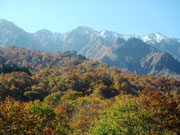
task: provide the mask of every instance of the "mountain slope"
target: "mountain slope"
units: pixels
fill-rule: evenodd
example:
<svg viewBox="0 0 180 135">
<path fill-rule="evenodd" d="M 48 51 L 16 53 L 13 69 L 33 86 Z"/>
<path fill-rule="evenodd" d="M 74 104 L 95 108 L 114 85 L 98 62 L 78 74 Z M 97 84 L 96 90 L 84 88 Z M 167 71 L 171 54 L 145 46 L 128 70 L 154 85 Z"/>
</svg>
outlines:
<svg viewBox="0 0 180 135">
<path fill-rule="evenodd" d="M 63 35 L 59 33 L 51 33 L 50 31 L 46 30 L 42 30 L 35 33 L 28 33 L 26 32 L 22 29 L 16 26 L 14 23 L 1 19 L 0 22 L 0 44 L 3 48 L 4 47 L 11 45 L 14 45 L 23 47 L 31 49 L 41 50 L 50 51 L 60 51 L 62 50 L 61 46 L 63 46 L 60 44 L 63 44 L 61 40 L 63 40 Z"/>
<path fill-rule="evenodd" d="M 109 64 L 131 72 L 134 72 L 140 74 L 160 75 L 162 75 L 161 72 L 162 71 L 166 70 L 165 74 L 166 73 L 170 72 L 171 73 L 180 74 L 180 63 L 172 56 L 168 53 L 164 52 L 160 52 L 155 48 L 145 43 L 138 39 L 134 38 L 130 39 L 126 42 L 119 44 L 121 45 L 116 45 L 111 48 L 110 50 L 112 50 L 112 53 L 108 53 L 111 51 L 107 51 L 109 52 L 101 58 L 101 62 L 102 61 Z M 115 55 L 114 56 L 114 57 L 111 56 Z"/>
<path fill-rule="evenodd" d="M 64 35 L 60 33 L 53 33 L 48 30 L 42 29 L 44 30 L 41 30 L 33 34 L 32 35 L 33 39 L 40 43 L 41 45 L 40 51 L 41 50 L 48 51 L 52 51 L 54 52 L 59 51 L 64 49 L 62 47 L 64 43 L 63 41 L 64 39 Z"/>
<path fill-rule="evenodd" d="M 180 74 L 180 64 L 178 60 L 177 62 L 177 60 L 173 58 L 173 56 L 166 52 L 158 52 L 154 54 L 151 54 L 153 55 L 146 57 L 148 58 L 144 58 L 141 62 L 141 66 L 144 68 L 146 72 L 148 72 L 153 75 L 157 75 L 157 74 L 161 75 L 161 71 L 167 70 L 165 71 L 169 72 L 170 71 L 175 73 Z"/>
<path fill-rule="evenodd" d="M 101 31 L 97 31 L 87 27 L 78 27 L 71 31 L 64 34 L 60 33 L 52 33 L 51 31 L 43 29 L 35 33 L 28 33 L 21 29 L 11 22 L 4 20 L 0 20 L 0 46 L 5 47 L 11 45 L 21 46 L 27 48 L 45 51 L 49 51 L 56 52 L 68 50 L 75 51 L 79 54 L 85 55 L 87 58 L 91 58 L 96 60 L 100 60 L 109 64 L 126 70 L 132 72 L 142 74 L 149 74 L 158 75 L 162 68 L 157 68 L 148 67 L 148 65 L 152 65 L 145 62 L 149 60 L 150 56 L 152 59 L 156 59 L 159 54 L 162 61 L 166 61 L 166 57 L 162 57 L 161 58 L 161 53 L 156 52 L 164 51 L 169 53 L 167 62 L 159 64 L 163 67 L 163 72 L 167 67 L 167 71 L 171 73 L 179 74 L 179 71 L 169 67 L 167 63 L 171 63 L 173 67 L 178 67 L 179 62 L 174 62 L 176 59 L 180 61 L 180 44 L 178 39 L 172 39 L 165 36 L 160 33 L 151 34 L 146 36 L 141 36 L 124 34 L 118 34 L 118 33 L 106 30 Z M 1 57 L 0 60 L 4 61 Z M 157 55 L 153 55 L 155 52 Z M 169 55 L 171 54 L 174 58 Z M 152 66 L 156 67 L 156 65 Z"/>
<path fill-rule="evenodd" d="M 157 34 L 152 34 L 145 36 L 142 37 L 143 41 L 151 45 L 152 45 L 161 51 L 164 51 L 169 53 L 174 56 L 174 57 L 180 61 L 180 44 L 177 39 L 172 39 L 165 36 L 160 33 L 155 33 Z"/>
<path fill-rule="evenodd" d="M 158 51 L 157 49 L 143 42 L 139 39 L 135 38 L 132 38 L 128 40 L 128 41 L 112 47 L 113 53 L 116 56 L 112 58 L 109 54 L 105 55 L 101 60 L 104 62 L 117 67 L 124 69 L 128 71 L 137 73 L 141 74 L 145 74 L 146 71 L 145 70 L 141 65 L 140 63 L 142 59 L 148 55 L 150 55 Z M 149 73 L 148 71 L 147 74 Z"/>
<path fill-rule="evenodd" d="M 20 46 L 20 45 L 27 48 L 39 49 L 40 48 L 40 44 L 31 37 L 31 35 L 15 25 L 14 23 L 6 21 L 7 20 L 0 20 L 0 45 L 4 47 L 8 46 L 9 45 L 14 45 L 12 44 L 16 45 Z"/>
<path fill-rule="evenodd" d="M 81 63 L 86 60 L 85 57 L 76 54 L 68 51 L 62 53 L 58 52 L 57 53 L 40 51 L 36 50 L 33 50 L 21 47 L 11 46 L 9 46 L 5 48 L 0 47 L 0 64 L 2 65 L 6 64 L 5 65 L 17 64 L 17 65 L 30 68 L 30 70 L 35 71 L 39 71 L 40 69 L 51 68 L 59 68 L 67 66 L 76 65 L 77 65 L 80 63 Z"/>
</svg>

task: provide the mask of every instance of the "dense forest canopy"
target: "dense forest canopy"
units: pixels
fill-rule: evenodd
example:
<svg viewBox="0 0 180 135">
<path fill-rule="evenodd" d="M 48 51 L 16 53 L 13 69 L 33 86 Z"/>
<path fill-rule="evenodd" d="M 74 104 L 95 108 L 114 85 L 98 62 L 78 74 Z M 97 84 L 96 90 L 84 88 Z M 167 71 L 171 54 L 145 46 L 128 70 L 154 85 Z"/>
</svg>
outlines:
<svg viewBox="0 0 180 135">
<path fill-rule="evenodd" d="M 179 127 L 180 121 L 180 82 L 174 79 L 170 79 L 163 77 L 140 75 L 124 72 L 117 68 L 109 66 L 101 62 L 87 59 L 83 56 L 73 52 L 66 51 L 62 53 L 54 53 L 37 51 L 13 46 L 0 49 L 0 64 L 3 64 L 0 68 L 0 134 L 43 134 L 91 134 L 98 135 L 111 134 L 115 135 L 124 134 L 163 134 L 171 135 L 180 133 Z"/>
</svg>

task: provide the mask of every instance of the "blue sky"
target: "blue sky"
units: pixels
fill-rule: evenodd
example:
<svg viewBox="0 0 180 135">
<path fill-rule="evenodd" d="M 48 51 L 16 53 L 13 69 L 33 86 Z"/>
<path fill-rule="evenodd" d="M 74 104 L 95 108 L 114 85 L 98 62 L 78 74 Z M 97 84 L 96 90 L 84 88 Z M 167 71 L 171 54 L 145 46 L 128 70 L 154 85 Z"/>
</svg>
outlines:
<svg viewBox="0 0 180 135">
<path fill-rule="evenodd" d="M 20 27 L 29 32 L 35 32 L 41 29 L 48 29 L 54 32 L 61 32 L 63 33 L 71 30 L 79 26 L 87 26 L 97 30 L 103 30 L 105 29 L 117 32 L 123 34 L 131 34 L 144 35 L 152 33 L 159 32 L 167 36 L 180 38 L 180 0 L 0 0 L 0 19 L 6 19 L 13 22 Z"/>
</svg>

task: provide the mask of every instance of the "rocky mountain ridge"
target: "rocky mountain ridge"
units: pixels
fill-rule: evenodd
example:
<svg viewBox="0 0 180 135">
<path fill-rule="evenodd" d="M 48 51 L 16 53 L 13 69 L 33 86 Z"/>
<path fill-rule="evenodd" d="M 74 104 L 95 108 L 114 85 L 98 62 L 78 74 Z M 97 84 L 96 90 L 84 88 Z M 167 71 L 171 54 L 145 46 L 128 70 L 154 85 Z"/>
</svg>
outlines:
<svg viewBox="0 0 180 135">
<path fill-rule="evenodd" d="M 51 51 L 55 52 L 68 51 L 75 51 L 79 54 L 85 55 L 87 58 L 91 58 L 102 61 L 110 65 L 112 65 L 128 71 L 140 74 L 144 74 L 157 75 L 161 73 L 161 71 L 165 71 L 169 73 L 178 74 L 180 73 L 180 44 L 178 39 L 169 38 L 160 33 L 151 34 L 144 36 L 121 34 L 107 30 L 99 31 L 94 30 L 88 27 L 83 27 L 81 26 L 69 32 L 65 33 L 52 33 L 51 31 L 44 29 L 39 31 L 35 33 L 29 33 L 18 27 L 14 23 L 4 20 L 0 20 L 0 46 L 5 47 L 11 45 L 21 46 L 26 48 L 39 50 L 44 51 Z"/>
</svg>

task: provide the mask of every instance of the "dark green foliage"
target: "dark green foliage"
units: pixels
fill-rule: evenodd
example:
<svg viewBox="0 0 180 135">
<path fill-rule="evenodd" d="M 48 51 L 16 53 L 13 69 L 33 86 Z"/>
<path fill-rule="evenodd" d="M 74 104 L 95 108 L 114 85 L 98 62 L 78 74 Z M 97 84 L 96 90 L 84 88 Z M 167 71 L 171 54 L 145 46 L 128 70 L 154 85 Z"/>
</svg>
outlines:
<svg viewBox="0 0 180 135">
<path fill-rule="evenodd" d="M 24 72 L 28 74 L 28 75 L 32 75 L 30 71 L 29 72 L 29 68 L 21 66 L 18 66 L 14 64 L 8 65 L 3 65 L 5 64 L 1 65 L 0 66 L 0 74 L 3 73 L 19 72 Z"/>
<path fill-rule="evenodd" d="M 37 99 L 43 100 L 43 98 L 39 91 L 26 91 L 28 92 L 24 92 L 25 97 L 26 95 L 27 100 L 32 100 L 33 101 Z"/>
</svg>

